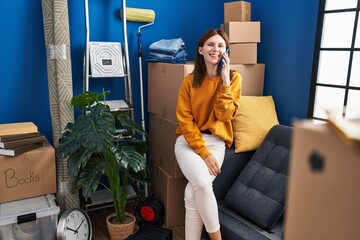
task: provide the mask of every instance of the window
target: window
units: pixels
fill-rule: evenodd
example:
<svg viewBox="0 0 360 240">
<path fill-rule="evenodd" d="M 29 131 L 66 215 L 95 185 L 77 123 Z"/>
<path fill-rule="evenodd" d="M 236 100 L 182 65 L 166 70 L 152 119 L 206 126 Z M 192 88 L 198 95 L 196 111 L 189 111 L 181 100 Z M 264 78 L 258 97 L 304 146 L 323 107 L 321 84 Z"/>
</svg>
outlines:
<svg viewBox="0 0 360 240">
<path fill-rule="evenodd" d="M 313 68 L 312 80 L 309 105 L 308 117 L 317 120 L 327 120 L 327 111 L 330 111 L 338 117 L 351 118 L 356 117 L 360 117 L 360 31 L 359 14 L 360 0 L 320 0 L 316 41 Z"/>
</svg>

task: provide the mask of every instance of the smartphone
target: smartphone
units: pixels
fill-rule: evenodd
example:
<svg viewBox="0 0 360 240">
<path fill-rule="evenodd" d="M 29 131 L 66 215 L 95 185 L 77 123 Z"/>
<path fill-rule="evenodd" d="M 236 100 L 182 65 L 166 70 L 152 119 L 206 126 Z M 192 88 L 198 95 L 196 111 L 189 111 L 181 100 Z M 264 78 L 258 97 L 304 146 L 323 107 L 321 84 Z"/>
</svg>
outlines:
<svg viewBox="0 0 360 240">
<path fill-rule="evenodd" d="M 225 62 L 225 61 L 224 57 L 222 57 L 218 65 L 218 70 L 220 74 L 221 68 L 222 70 L 223 65 Z M 229 48 L 227 48 L 225 52 L 227 55 L 229 52 Z"/>
</svg>

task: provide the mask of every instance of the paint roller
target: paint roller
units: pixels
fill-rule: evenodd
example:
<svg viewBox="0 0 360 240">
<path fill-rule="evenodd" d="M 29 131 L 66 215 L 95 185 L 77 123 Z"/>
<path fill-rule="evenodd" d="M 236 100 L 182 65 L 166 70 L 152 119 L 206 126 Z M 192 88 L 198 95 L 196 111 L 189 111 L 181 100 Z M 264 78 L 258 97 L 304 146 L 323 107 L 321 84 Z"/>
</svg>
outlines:
<svg viewBox="0 0 360 240">
<path fill-rule="evenodd" d="M 138 27 L 138 33 L 137 31 L 138 41 L 138 53 L 139 63 L 140 85 L 141 107 L 141 114 L 142 112 L 141 120 L 143 129 L 145 132 L 144 106 L 143 91 L 143 87 L 142 64 L 142 50 L 141 35 L 142 37 L 141 28 L 143 28 L 149 26 L 153 24 L 155 20 L 155 13 L 154 11 L 149 9 L 137 8 L 125 7 L 125 4 L 123 4 L 123 9 L 126 11 L 120 10 L 120 16 L 124 19 L 123 15 L 125 15 L 125 17 L 126 21 L 137 22 L 146 23 Z M 148 195 L 147 188 L 145 188 L 145 196 L 147 197 Z M 144 153 L 144 157 L 146 160 L 146 153 Z M 143 136 L 144 141 L 145 140 L 145 136 Z"/>
<path fill-rule="evenodd" d="M 155 20 L 155 13 L 153 10 L 140 8 L 125 7 L 125 10 L 124 12 L 122 8 L 120 11 L 120 15 L 122 19 L 125 11 L 126 19 L 126 21 L 128 21 L 146 23 L 148 23 L 140 26 L 139 25 L 137 36 L 138 34 L 138 55 L 140 59 L 142 56 L 142 52 L 141 35 L 142 37 L 141 28 L 143 28 L 153 24 Z"/>
<path fill-rule="evenodd" d="M 152 10 L 148 9 L 136 8 L 126 7 L 126 19 L 127 21 L 138 22 L 142 22 L 153 23 L 155 19 L 155 12 Z M 121 9 L 120 14 L 120 16 L 123 17 L 123 12 Z"/>
</svg>

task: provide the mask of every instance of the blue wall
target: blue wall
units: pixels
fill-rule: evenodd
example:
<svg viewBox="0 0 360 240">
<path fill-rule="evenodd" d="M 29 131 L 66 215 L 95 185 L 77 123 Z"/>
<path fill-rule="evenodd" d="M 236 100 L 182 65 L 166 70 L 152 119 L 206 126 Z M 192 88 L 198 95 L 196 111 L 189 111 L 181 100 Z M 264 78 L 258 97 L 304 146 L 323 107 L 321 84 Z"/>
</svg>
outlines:
<svg viewBox="0 0 360 240">
<path fill-rule="evenodd" d="M 280 123 L 289 125 L 296 119 L 303 119 L 307 117 L 308 104 L 310 90 L 313 58 L 319 0 L 293 0 L 289 1 L 283 0 L 270 1 L 266 0 L 257 0 L 252 2 L 252 7 L 253 21 L 261 21 L 261 42 L 258 46 L 258 62 L 265 63 L 265 95 L 273 95 Z"/>
<path fill-rule="evenodd" d="M 252 1 L 252 21 L 261 21 L 261 42 L 258 46 L 258 63 L 265 63 L 265 94 L 274 97 L 280 123 L 289 124 L 296 118 L 306 118 L 308 105 L 318 6 L 318 0 L 312 1 L 294 0 L 290 1 L 280 0 L 273 1 L 263 0 Z M 1 82 L 0 95 L 1 108 L 0 113 L 0 123 L 27 121 L 33 121 L 51 142 L 52 136 L 47 77 L 46 56 L 44 39 L 41 0 L 0 1 L 0 29 L 2 33 L 0 40 L 0 75 Z M 223 21 L 223 1 L 215 0 L 191 1 L 187 0 L 179 1 L 151 0 L 127 0 L 127 6 L 132 7 L 152 9 L 156 12 L 155 24 L 142 29 L 144 93 L 147 99 L 147 65 L 144 60 L 148 53 L 148 47 L 153 41 L 181 37 L 185 41 L 189 60 L 193 60 L 195 47 L 202 32 L 210 28 L 217 28 Z M 119 12 L 121 1 L 105 0 L 89 0 L 91 33 L 89 38 L 93 41 L 122 41 L 122 27 Z M 85 30 L 83 0 L 68 1 L 71 42 L 71 49 L 74 95 L 82 92 L 82 63 L 85 38 Z M 141 24 L 128 22 L 128 33 L 131 73 L 136 121 L 141 122 L 140 101 L 139 74 L 137 51 L 137 29 Z M 105 83 L 105 88 L 111 90 L 110 98 L 117 98 L 122 97 L 122 79 L 93 79 L 91 82 L 92 90 L 101 90 L 101 85 Z"/>
</svg>

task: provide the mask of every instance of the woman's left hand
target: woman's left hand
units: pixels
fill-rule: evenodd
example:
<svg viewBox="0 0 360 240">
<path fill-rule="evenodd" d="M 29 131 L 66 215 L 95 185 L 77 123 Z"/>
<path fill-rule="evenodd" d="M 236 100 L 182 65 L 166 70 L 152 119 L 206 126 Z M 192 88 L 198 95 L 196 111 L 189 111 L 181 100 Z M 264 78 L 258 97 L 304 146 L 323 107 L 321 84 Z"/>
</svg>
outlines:
<svg viewBox="0 0 360 240">
<path fill-rule="evenodd" d="M 221 172 L 219 163 L 218 162 L 214 156 L 212 155 L 208 155 L 210 156 L 207 156 L 204 160 L 208 168 L 210 174 L 216 176 Z"/>
</svg>

